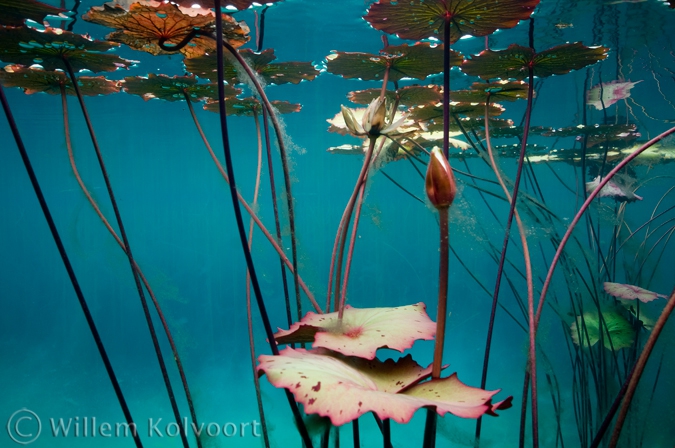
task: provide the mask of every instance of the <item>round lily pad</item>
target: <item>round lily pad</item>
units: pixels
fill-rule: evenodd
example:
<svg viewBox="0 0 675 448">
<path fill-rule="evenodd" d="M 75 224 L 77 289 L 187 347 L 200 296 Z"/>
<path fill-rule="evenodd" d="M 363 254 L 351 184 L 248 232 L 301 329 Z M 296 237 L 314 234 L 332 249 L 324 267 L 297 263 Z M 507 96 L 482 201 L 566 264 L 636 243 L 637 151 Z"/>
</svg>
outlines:
<svg viewBox="0 0 675 448">
<path fill-rule="evenodd" d="M 196 102 L 211 98 L 217 98 L 217 85 L 213 84 L 199 84 L 194 76 L 177 76 L 171 77 L 161 74 L 160 75 L 148 74 L 147 78 L 139 76 L 125 78 L 123 87 L 127 93 L 142 96 L 145 100 L 156 99 L 160 99 L 168 101 L 183 101 L 186 97 L 186 93 L 191 102 Z M 225 97 L 233 97 L 241 93 L 241 89 L 236 89 L 226 84 L 225 89 Z"/>
<path fill-rule="evenodd" d="M 18 87 L 23 89 L 26 94 L 45 93 L 54 95 L 62 93 L 62 86 L 65 87 L 66 94 L 75 95 L 76 93 L 72 84 L 68 76 L 62 71 L 48 71 L 14 65 L 4 67 L 0 72 L 0 83 L 7 87 Z M 80 76 L 77 79 L 79 89 L 82 94 L 88 96 L 106 95 L 107 94 L 116 93 L 120 91 L 120 81 L 109 80 L 102 76 L 95 77 L 85 76 Z"/>
<path fill-rule="evenodd" d="M 385 95 L 391 104 L 396 102 L 400 105 L 408 107 L 431 104 L 437 103 L 442 100 L 442 93 L 439 87 L 435 85 L 421 86 L 415 85 L 401 88 L 395 91 L 386 91 Z M 347 96 L 351 102 L 358 104 L 368 104 L 380 95 L 381 89 L 369 89 L 351 92 Z"/>
<path fill-rule="evenodd" d="M 225 102 L 227 115 L 248 116 L 261 115 L 263 106 L 258 99 L 251 97 L 247 98 L 241 99 L 236 98 L 229 99 Z M 270 102 L 279 114 L 284 114 L 298 112 L 302 109 L 300 104 L 293 104 L 286 101 L 279 101 L 275 100 Z M 207 102 L 204 106 L 204 110 L 212 112 L 219 113 L 219 104 L 217 100 Z"/>
</svg>

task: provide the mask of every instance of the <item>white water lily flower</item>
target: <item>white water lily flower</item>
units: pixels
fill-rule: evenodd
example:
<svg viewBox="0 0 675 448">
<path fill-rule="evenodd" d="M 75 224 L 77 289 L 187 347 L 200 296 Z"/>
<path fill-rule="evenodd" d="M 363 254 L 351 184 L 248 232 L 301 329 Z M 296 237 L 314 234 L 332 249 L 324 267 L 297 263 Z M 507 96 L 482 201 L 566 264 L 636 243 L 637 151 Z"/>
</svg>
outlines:
<svg viewBox="0 0 675 448">
<path fill-rule="evenodd" d="M 346 126 L 350 134 L 359 137 L 363 137 L 376 138 L 383 135 L 387 136 L 397 135 L 401 133 L 398 129 L 407 119 L 403 116 L 387 125 L 385 117 L 393 115 L 387 111 L 385 99 L 375 98 L 369 105 L 363 114 L 361 122 L 358 121 L 353 111 L 341 105 L 342 115 Z"/>
</svg>

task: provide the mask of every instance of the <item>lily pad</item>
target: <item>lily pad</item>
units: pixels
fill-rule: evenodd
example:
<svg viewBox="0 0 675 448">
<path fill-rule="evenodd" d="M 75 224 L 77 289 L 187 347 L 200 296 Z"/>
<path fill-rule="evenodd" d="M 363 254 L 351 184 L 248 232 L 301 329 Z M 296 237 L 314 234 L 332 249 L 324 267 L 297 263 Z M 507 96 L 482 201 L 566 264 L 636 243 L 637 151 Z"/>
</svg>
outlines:
<svg viewBox="0 0 675 448">
<path fill-rule="evenodd" d="M 592 106 L 599 110 L 606 108 L 616 103 L 621 100 L 630 97 L 630 90 L 641 81 L 631 82 L 624 82 L 617 80 L 606 83 L 602 83 L 594 87 L 587 91 L 586 100 L 587 104 Z"/>
<path fill-rule="evenodd" d="M 647 303 L 659 298 L 667 299 L 667 296 L 662 294 L 656 293 L 633 285 L 608 282 L 604 282 L 603 284 L 605 292 L 615 297 L 632 300 L 637 299 L 642 302 Z"/>
<path fill-rule="evenodd" d="M 290 62 L 272 63 L 276 58 L 273 49 L 266 49 L 258 54 L 248 49 L 244 49 L 239 52 L 247 61 L 250 67 L 264 79 L 265 83 L 278 85 L 290 83 L 297 84 L 304 80 L 309 81 L 314 79 L 320 72 L 309 62 Z M 207 78 L 215 82 L 217 78 L 217 64 L 215 54 L 211 54 L 185 60 L 186 69 L 197 76 Z M 223 79 L 232 84 L 240 83 L 238 69 L 231 60 L 227 59 L 223 63 L 224 72 Z"/>
<path fill-rule="evenodd" d="M 234 8 L 238 10 L 244 10 L 250 8 L 255 3 L 259 3 L 270 4 L 278 2 L 283 0 L 264 0 L 264 2 L 253 0 L 223 0 L 220 2 L 221 8 Z M 198 3 L 204 8 L 214 8 L 214 0 L 201 0 L 197 2 L 194 0 L 176 0 L 173 2 L 184 7 L 191 7 L 196 3 Z"/>
<path fill-rule="evenodd" d="M 464 35 L 481 36 L 489 35 L 496 30 L 515 27 L 522 20 L 528 19 L 540 0 L 412 0 L 404 1 L 381 0 L 371 5 L 365 18 L 375 29 L 391 34 L 395 34 L 404 39 L 418 40 L 434 37 L 442 40 L 446 23 L 450 28 L 450 40 L 445 44 L 452 44 Z"/>
<path fill-rule="evenodd" d="M 191 16 L 183 13 L 176 5 L 167 2 L 154 6 L 137 3 L 132 4 L 128 11 L 119 5 L 112 6 L 105 4 L 99 7 L 93 7 L 83 16 L 84 20 L 119 30 L 109 34 L 106 38 L 115 42 L 123 43 L 134 49 L 144 51 L 154 55 L 165 54 L 173 54 L 174 52 L 164 50 L 159 46 L 160 40 L 167 46 L 177 45 L 197 29 L 204 33 L 215 32 L 215 18 L 214 14 Z M 237 48 L 249 41 L 249 29 L 243 22 L 239 23 L 230 16 L 223 13 L 223 36 L 231 45 Z M 214 51 L 216 47 L 215 41 L 209 37 L 201 35 L 197 35 L 186 45 L 181 48 L 180 52 L 188 58 L 202 55 L 206 52 Z"/>
<path fill-rule="evenodd" d="M 94 72 L 111 72 L 121 68 L 127 68 L 135 62 L 106 52 L 120 45 L 104 41 L 93 41 L 84 36 L 54 28 L 47 28 L 43 31 L 27 28 L 1 27 L 0 32 L 0 61 L 30 66 L 37 63 L 47 71 L 58 69 L 66 70 L 66 59 L 76 73 L 85 69 Z"/>
<path fill-rule="evenodd" d="M 67 12 L 67 10 L 59 8 L 33 0 L 0 0 L 0 24 L 7 26 L 23 26 L 25 19 L 29 19 L 39 23 L 41 23 L 47 15 L 58 15 Z"/>
<path fill-rule="evenodd" d="M 67 95 L 75 95 L 76 93 L 68 76 L 62 71 L 47 71 L 39 69 L 13 65 L 9 65 L 4 67 L 0 72 L 0 83 L 7 87 L 21 87 L 26 94 L 45 93 L 54 95 L 61 94 L 63 85 Z M 120 81 L 109 80 L 102 76 L 97 77 L 81 76 L 77 78 L 79 90 L 84 96 L 95 96 L 116 93 L 120 91 Z"/>
<path fill-rule="evenodd" d="M 124 81 L 124 89 L 127 93 L 141 96 L 144 100 L 157 99 L 169 101 L 182 101 L 186 99 L 186 93 L 191 102 L 196 102 L 211 98 L 217 98 L 217 85 L 213 84 L 198 84 L 197 79 L 193 76 L 177 76 L 171 77 L 161 74 L 160 75 L 148 74 L 147 77 L 135 76 L 137 77 L 126 77 Z M 231 86 L 225 85 L 225 97 L 233 97 L 241 93 L 241 89 L 236 89 Z"/>
<path fill-rule="evenodd" d="M 534 76 L 541 77 L 566 74 L 573 70 L 577 70 L 605 59 L 609 49 L 601 46 L 593 47 L 587 47 L 578 42 L 570 44 L 565 44 L 537 53 L 529 47 L 525 47 L 515 44 L 510 45 L 506 50 L 495 51 L 491 50 L 485 50 L 470 59 L 465 60 L 462 66 L 462 71 L 469 75 L 478 76 L 486 80 L 495 78 L 523 80 L 528 77 L 529 67 L 533 69 Z"/>
<path fill-rule="evenodd" d="M 434 85 L 422 86 L 416 85 L 401 88 L 395 91 L 386 90 L 385 95 L 392 104 L 395 102 L 400 105 L 408 107 L 422 105 L 435 104 L 442 100 L 442 93 L 439 86 Z M 351 92 L 348 95 L 348 99 L 352 102 L 358 104 L 368 104 L 380 95 L 381 89 L 370 89 Z"/>
<path fill-rule="evenodd" d="M 629 321 L 621 314 L 616 311 L 611 310 L 601 313 L 604 321 L 603 330 L 603 343 L 605 348 L 617 350 L 623 348 L 631 347 L 634 341 L 635 331 Z M 576 321 L 570 325 L 571 336 L 575 344 L 583 347 L 594 346 L 600 339 L 600 321 L 597 312 L 588 312 L 583 314 L 583 324 L 581 316 L 577 316 Z"/>
<path fill-rule="evenodd" d="M 598 197 L 609 197 L 621 202 L 631 202 L 644 199 L 642 197 L 637 195 L 626 187 L 618 184 L 611 179 L 609 182 L 605 184 L 597 196 Z M 586 189 L 587 193 L 590 193 L 597 189 L 603 178 L 598 176 L 592 181 L 586 183 Z"/>
<path fill-rule="evenodd" d="M 333 51 L 331 55 L 327 56 L 327 71 L 347 79 L 376 80 L 382 80 L 388 67 L 389 70 L 389 81 L 395 82 L 405 78 L 411 78 L 424 80 L 427 76 L 443 72 L 443 52 L 442 46 L 432 46 L 428 43 L 418 43 L 411 46 L 405 44 L 398 46 L 390 46 L 386 48 L 377 55 L 368 53 Z M 464 59 L 459 52 L 450 51 L 450 66 L 460 65 Z"/>
<path fill-rule="evenodd" d="M 437 104 L 433 106 L 420 106 L 409 109 L 409 118 L 418 121 L 427 121 L 429 120 L 442 121 L 443 115 L 443 108 L 442 104 Z M 476 117 L 481 117 L 485 115 L 485 104 L 475 103 L 465 103 L 451 102 L 450 114 L 458 115 L 475 118 Z M 488 106 L 488 114 L 492 117 L 500 115 L 506 110 L 500 105 L 495 103 Z"/>
<path fill-rule="evenodd" d="M 303 404 L 306 413 L 329 417 L 334 425 L 339 426 L 355 419 L 368 412 L 373 412 L 381 419 L 389 418 L 400 423 L 408 423 L 417 409 L 434 405 L 439 415 L 444 415 L 448 412 L 466 418 L 477 418 L 496 409 L 503 409 L 508 406 L 492 405 L 491 398 L 500 391 L 488 391 L 468 386 L 459 381 L 456 375 L 416 384 L 431 375 L 431 367 L 423 368 L 413 361 L 409 354 L 397 361 L 366 360 L 359 358 L 340 356 L 325 350 L 312 351 L 287 347 L 277 356 L 260 355 L 257 369 L 260 375 L 263 371 L 275 387 L 286 388 L 293 393 L 297 401 Z"/>
<path fill-rule="evenodd" d="M 258 99 L 251 97 L 242 99 L 235 98 L 226 100 L 226 115 L 248 116 L 261 115 L 262 113 L 262 105 Z M 301 105 L 290 103 L 286 101 L 281 101 L 275 100 L 270 102 L 279 114 L 284 114 L 298 112 L 301 110 Z M 217 100 L 207 102 L 204 106 L 204 110 L 212 112 L 219 113 L 219 104 Z"/>
<path fill-rule="evenodd" d="M 418 304 L 398 307 L 357 309 L 347 305 L 344 310 L 342 322 L 338 318 L 338 313 L 317 314 L 310 312 L 299 322 L 292 325 L 289 330 L 280 330 L 274 336 L 278 344 L 301 343 L 312 342 L 314 347 L 322 347 L 347 355 L 370 359 L 375 358 L 376 350 L 385 347 L 400 351 L 411 348 L 415 340 L 433 340 L 437 325 L 428 317 L 423 302 Z"/>
<path fill-rule="evenodd" d="M 458 90 L 450 92 L 450 100 L 458 102 L 486 102 L 488 99 L 490 102 L 507 101 L 515 101 L 519 99 L 527 99 L 528 91 L 528 84 L 523 81 L 509 81 L 504 80 L 490 83 L 473 83 L 470 90 Z"/>
</svg>

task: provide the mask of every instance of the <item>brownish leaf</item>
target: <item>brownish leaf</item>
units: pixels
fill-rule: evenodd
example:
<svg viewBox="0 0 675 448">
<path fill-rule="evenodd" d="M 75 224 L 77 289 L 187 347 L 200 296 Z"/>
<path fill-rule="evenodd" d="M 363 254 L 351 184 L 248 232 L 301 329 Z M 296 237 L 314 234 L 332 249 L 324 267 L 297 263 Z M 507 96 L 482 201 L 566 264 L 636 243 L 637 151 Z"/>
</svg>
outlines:
<svg viewBox="0 0 675 448">
<path fill-rule="evenodd" d="M 417 40 L 432 37 L 442 40 L 446 23 L 450 28 L 450 45 L 464 35 L 481 36 L 489 35 L 497 29 L 511 28 L 517 25 L 520 20 L 528 19 L 540 0 L 411 0 L 403 1 L 381 0 L 372 5 L 364 18 L 376 29 L 407 39 Z"/>
<path fill-rule="evenodd" d="M 20 64 L 27 66 L 38 64 L 48 71 L 57 69 L 66 70 L 66 65 L 64 61 L 68 61 L 75 72 L 86 69 L 93 72 L 114 71 L 120 68 L 128 68 L 133 62 L 105 52 L 120 45 L 111 42 L 103 41 L 93 41 L 80 35 L 54 28 L 48 28 L 43 32 L 24 27 L 19 28 L 3 27 L 0 31 L 0 58 L 3 62 Z"/>
<path fill-rule="evenodd" d="M 39 23 L 41 23 L 47 15 L 60 15 L 68 10 L 54 7 L 34 0 L 0 0 L 0 24 L 7 26 L 22 26 L 25 19 L 29 19 Z"/>
<path fill-rule="evenodd" d="M 565 74 L 593 64 L 606 58 L 609 49 L 601 46 L 595 47 L 588 47 L 578 42 L 570 44 L 565 44 L 551 48 L 537 54 L 531 48 L 513 44 L 506 49 L 501 51 L 485 50 L 478 55 L 464 61 L 461 70 L 470 75 L 488 79 L 498 78 L 507 79 L 511 78 L 521 80 L 528 77 L 529 68 L 532 67 L 534 76 L 541 77 Z"/>
<path fill-rule="evenodd" d="M 442 100 L 442 93 L 439 87 L 434 85 L 423 86 L 415 85 L 401 88 L 396 91 L 387 91 L 385 94 L 392 104 L 396 101 L 400 105 L 408 107 L 429 104 L 435 104 Z M 348 99 L 352 102 L 358 104 L 368 104 L 380 95 L 381 89 L 368 89 L 366 90 L 356 91 L 348 93 Z"/>
<path fill-rule="evenodd" d="M 112 7 L 106 4 L 100 7 L 93 7 L 84 15 L 82 19 L 119 30 L 109 34 L 106 38 L 113 41 L 123 43 L 134 49 L 145 51 L 154 55 L 175 53 L 171 51 L 164 51 L 159 45 L 161 40 L 166 46 L 177 46 L 196 29 L 200 30 L 204 35 L 198 35 L 192 38 L 188 44 L 182 47 L 179 51 L 188 58 L 200 56 L 207 52 L 215 50 L 216 46 L 214 39 L 205 35 L 215 32 L 215 16 L 211 14 L 192 16 L 183 13 L 176 5 L 169 3 L 162 3 L 157 6 L 144 5 L 137 3 L 133 3 L 128 11 L 118 5 Z M 230 44 L 236 48 L 248 42 L 249 38 L 248 34 L 249 30 L 245 24 L 236 22 L 231 16 L 223 14 L 223 36 Z"/>
<path fill-rule="evenodd" d="M 385 72 L 389 67 L 389 81 L 395 82 L 405 78 L 413 78 L 422 80 L 432 74 L 443 72 L 443 56 L 442 45 L 433 47 L 428 43 L 418 43 L 411 46 L 405 44 L 397 46 L 390 46 L 386 48 L 378 55 L 366 53 L 333 51 L 331 55 L 327 56 L 327 71 L 348 79 L 355 78 L 366 80 L 382 80 Z M 450 51 L 450 66 L 460 65 L 464 59 L 459 52 Z"/>
<path fill-rule="evenodd" d="M 193 102 L 204 101 L 202 100 L 217 98 L 217 84 L 198 84 L 195 76 L 178 76 L 170 77 L 162 74 L 158 75 L 150 74 L 146 77 L 125 77 L 123 88 L 128 93 L 138 95 L 147 100 L 156 98 L 168 101 L 178 101 L 185 100 L 186 96 Z M 225 85 L 225 97 L 233 97 L 241 93 L 241 89 L 236 89 L 231 86 Z"/>
<path fill-rule="evenodd" d="M 227 115 L 247 116 L 261 115 L 262 111 L 262 105 L 257 98 L 250 97 L 249 98 L 239 99 L 228 99 L 226 102 L 226 111 Z M 277 113 L 284 114 L 296 112 L 300 111 L 302 106 L 299 104 L 295 104 L 284 101 L 271 101 L 272 106 L 277 110 Z M 209 101 L 204 105 L 204 109 L 212 112 L 219 113 L 219 106 L 218 101 Z"/>
<path fill-rule="evenodd" d="M 23 89 L 26 94 L 32 94 L 41 92 L 55 95 L 60 93 L 63 85 L 68 95 L 75 95 L 75 91 L 69 77 L 62 71 L 48 71 L 16 65 L 9 65 L 0 70 L 0 82 L 7 87 L 18 87 Z M 120 88 L 119 81 L 115 81 L 109 80 L 102 76 L 96 77 L 81 76 L 77 79 L 80 92 L 84 95 L 91 96 L 104 95 L 119 92 Z"/>
<path fill-rule="evenodd" d="M 253 5 L 257 0 L 223 0 L 220 2 L 221 8 L 233 7 L 239 10 L 243 10 L 247 9 Z M 173 2 L 184 7 L 192 7 L 195 3 L 199 3 L 202 8 L 214 8 L 214 0 L 202 0 L 198 2 L 194 0 L 177 0 Z M 260 1 L 256 3 L 262 3 L 266 4 L 278 2 L 282 0 L 265 0 L 264 2 Z"/>
<path fill-rule="evenodd" d="M 262 77 L 266 83 L 279 85 L 288 83 L 297 84 L 304 80 L 311 81 L 320 73 L 310 62 L 292 62 L 272 63 L 276 58 L 273 49 L 266 49 L 258 54 L 248 49 L 244 49 L 239 52 L 247 61 L 252 69 Z M 206 55 L 199 57 L 185 60 L 186 69 L 197 76 L 207 78 L 215 82 L 217 78 L 216 67 L 217 67 L 215 55 Z M 232 61 L 225 59 L 224 64 L 224 79 L 232 84 L 240 83 L 238 69 Z"/>
</svg>

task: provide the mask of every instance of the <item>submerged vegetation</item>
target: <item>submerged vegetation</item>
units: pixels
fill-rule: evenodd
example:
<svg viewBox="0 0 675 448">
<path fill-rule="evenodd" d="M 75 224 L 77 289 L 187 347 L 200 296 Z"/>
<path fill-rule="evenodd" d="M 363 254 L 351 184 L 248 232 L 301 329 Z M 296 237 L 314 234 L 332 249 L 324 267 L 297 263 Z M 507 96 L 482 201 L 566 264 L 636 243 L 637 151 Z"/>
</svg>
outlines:
<svg viewBox="0 0 675 448">
<path fill-rule="evenodd" d="M 589 43 L 567 42 L 557 34 L 574 26 L 563 20 L 540 32 L 538 10 L 566 16 L 562 6 L 541 0 L 425 0 L 368 2 L 361 25 L 383 47 L 377 52 L 334 50 L 321 62 L 276 61 L 298 35 L 264 48 L 265 13 L 286 7 L 282 0 L 261 5 L 248 0 L 193 2 L 123 1 L 90 7 L 84 14 L 27 0 L 0 0 L 0 94 L 9 127 L 126 420 L 131 425 L 134 413 L 99 328 L 103 319 L 91 310 L 53 210 L 32 166 L 39 154 L 24 145 L 24 135 L 40 124 L 18 121 L 5 91 L 19 87 L 27 95 L 42 93 L 61 96 L 53 111 L 61 120 L 70 169 L 89 205 L 128 261 L 183 447 L 210 446 L 205 434 L 187 430 L 202 421 L 190 387 L 194 374 L 182 362 L 183 350 L 172 334 L 176 331 L 143 268 L 152 261 L 133 252 L 124 217 L 129 204 L 117 203 L 124 178 L 109 179 L 107 164 L 111 149 L 100 143 L 84 97 L 124 94 L 186 105 L 185 126 L 177 130 L 144 128 L 127 132 L 154 132 L 165 145 L 180 132 L 197 134 L 229 191 L 236 229 L 223 223 L 240 241 L 246 268 L 246 298 L 222 294 L 222 301 L 245 306 L 249 340 L 250 362 L 263 445 L 278 446 L 267 408 L 283 394 L 304 447 L 399 445 L 392 423 L 408 424 L 422 407 L 427 417 L 413 445 L 431 448 L 449 432 L 438 417 L 476 419 L 471 444 L 544 447 L 653 446 L 651 414 L 661 407 L 661 371 L 675 362 L 659 340 L 675 304 L 672 276 L 662 275 L 673 264 L 674 178 L 665 171 L 675 159 L 672 99 L 673 63 L 649 61 L 652 79 L 628 80 L 625 42 L 616 34 Z M 268 97 L 281 84 L 285 94 L 332 75 L 364 87 L 344 94 L 353 105 L 329 104 L 329 141 L 345 141 L 328 149 L 331 164 L 362 157 L 360 169 L 337 181 L 350 191 L 331 242 L 312 241 L 330 262 L 325 283 L 307 279 L 309 264 L 302 256 L 296 189 L 290 139 L 281 114 L 303 115 L 307 105 Z M 433 259 L 433 286 L 425 285 L 424 297 L 410 295 L 404 281 L 378 269 L 362 274 L 356 246 L 373 249 L 367 238 L 361 238 L 364 212 L 374 181 L 386 182 L 389 203 L 413 202 L 418 241 L 402 241 L 412 260 Z M 94 193 L 75 156 L 68 96 L 76 97 L 108 196 Z M 159 57 L 186 74 L 171 76 L 140 64 L 147 76 L 113 76 L 138 64 L 113 52 L 125 47 Z M 482 335 L 466 337 L 450 318 L 465 286 L 481 312 L 472 319 Z M 354 289 L 353 275 L 368 276 L 367 287 L 375 290 L 373 277 L 386 278 L 409 294 L 384 303 Z M 540 101 L 551 77 L 586 76 L 579 91 L 556 92 L 556 122 Z M 467 375 L 448 369 L 464 352 L 480 352 L 484 362 Z M 653 112 L 633 98 L 647 87 L 661 96 L 672 110 Z M 71 31 L 78 20 L 114 29 L 102 41 Z M 493 418 L 513 413 L 514 439 L 506 441 L 492 432 Z M 496 366 L 494 346 L 504 351 L 502 339 L 516 342 L 507 355 L 520 365 L 514 372 Z M 254 172 L 242 172 L 232 160 L 243 145 L 256 166 Z M 363 440 L 360 425 L 370 413 L 376 421 L 379 440 Z M 274 251 L 275 277 L 255 251 L 260 244 Z M 468 37 L 480 38 L 477 52 L 463 53 L 456 48 Z M 597 15 L 610 10 L 617 21 L 621 2 L 597 3 Z M 218 133 L 201 123 L 207 116 L 194 106 L 218 115 Z M 675 22 L 673 2 L 659 2 L 661 12 Z M 255 135 L 241 135 L 242 120 L 254 123 Z M 411 353 L 385 360 L 382 348 Z M 263 393 L 264 380 L 280 390 L 278 397 Z M 433 350 L 420 349 L 417 341 L 433 341 Z M 254 26 L 239 18 L 253 11 Z M 413 355 L 433 359 L 425 368 Z M 269 187 L 269 198 L 260 195 L 263 183 Z M 135 446 L 143 447 L 143 437 L 134 435 Z M 319 206 L 332 209 L 335 203 L 322 200 Z M 573 110 L 573 120 L 559 118 Z M 80 75 L 83 70 L 107 76 Z"/>
</svg>

